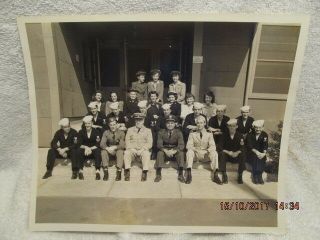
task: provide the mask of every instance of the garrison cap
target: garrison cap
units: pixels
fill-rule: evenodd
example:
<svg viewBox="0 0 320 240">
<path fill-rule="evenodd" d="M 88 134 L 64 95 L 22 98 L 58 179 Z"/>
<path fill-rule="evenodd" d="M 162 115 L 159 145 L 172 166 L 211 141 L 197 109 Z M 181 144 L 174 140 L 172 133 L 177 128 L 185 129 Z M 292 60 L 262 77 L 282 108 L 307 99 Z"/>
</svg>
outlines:
<svg viewBox="0 0 320 240">
<path fill-rule="evenodd" d="M 194 102 L 194 106 L 192 106 L 196 109 L 202 109 L 203 108 L 203 104 L 198 102 Z"/>
<path fill-rule="evenodd" d="M 138 107 L 141 108 L 146 108 L 147 106 L 147 102 L 148 104 L 147 100 L 143 100 L 138 102 Z"/>
<path fill-rule="evenodd" d="M 216 108 L 218 111 L 225 111 L 227 107 L 226 105 L 217 105 Z"/>
<path fill-rule="evenodd" d="M 170 104 L 166 103 L 162 105 L 162 109 L 167 110 L 167 109 L 171 109 L 171 108 Z"/>
<path fill-rule="evenodd" d="M 109 105 L 110 109 L 115 110 L 119 108 L 119 103 L 118 102 L 114 102 Z"/>
<path fill-rule="evenodd" d="M 89 103 L 88 106 L 90 108 L 96 108 L 98 106 L 97 102 L 93 101 Z"/>
<path fill-rule="evenodd" d="M 170 116 L 166 117 L 165 121 L 166 119 L 166 123 L 167 122 L 171 121 L 176 122 L 176 117 L 173 115 L 168 115 Z"/>
</svg>

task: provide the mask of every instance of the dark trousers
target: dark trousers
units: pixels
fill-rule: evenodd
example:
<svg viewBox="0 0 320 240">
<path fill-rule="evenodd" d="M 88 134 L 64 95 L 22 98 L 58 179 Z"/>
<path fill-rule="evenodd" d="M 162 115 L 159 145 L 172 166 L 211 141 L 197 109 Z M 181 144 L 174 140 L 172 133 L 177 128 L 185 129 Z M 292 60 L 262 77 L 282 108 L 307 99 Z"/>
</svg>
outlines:
<svg viewBox="0 0 320 240">
<path fill-rule="evenodd" d="M 266 157 L 265 157 L 261 159 L 260 159 L 254 154 L 252 154 L 250 158 L 252 163 L 252 174 L 255 175 L 261 174 L 263 172 L 265 168 L 266 161 Z"/>
<path fill-rule="evenodd" d="M 171 159 L 167 156 L 166 155 L 162 150 L 159 150 L 157 154 L 157 157 L 155 165 L 156 168 L 162 168 L 164 165 L 165 160 L 176 160 L 179 168 L 184 166 L 184 152 L 179 150 L 176 153 Z"/>
<path fill-rule="evenodd" d="M 157 153 L 158 150 L 157 145 L 158 131 L 157 131 L 153 128 L 151 127 L 152 136 L 153 138 L 152 153 Z"/>
<path fill-rule="evenodd" d="M 58 158 L 63 158 L 56 149 L 52 149 L 52 148 L 48 150 L 47 158 L 47 162 L 46 166 L 48 171 L 52 171 L 54 166 L 55 160 Z M 70 149 L 72 150 L 67 151 L 67 157 L 71 159 L 72 169 L 72 171 L 76 171 L 79 168 L 76 155 L 76 150 L 74 149 Z"/>
<path fill-rule="evenodd" d="M 96 169 L 100 169 L 101 165 L 102 158 L 101 157 L 101 150 L 98 148 L 92 150 L 92 154 L 88 156 L 85 156 L 85 150 L 81 148 L 78 149 L 79 155 L 79 165 L 80 169 L 83 169 L 84 163 L 86 159 L 90 158 L 94 158 L 95 162 L 95 167 Z"/>
<path fill-rule="evenodd" d="M 245 160 L 244 155 L 242 152 L 237 156 L 239 157 L 233 158 L 231 157 L 225 153 L 221 151 L 218 155 L 219 169 L 222 172 L 226 172 L 226 162 L 228 161 L 234 163 L 238 163 L 238 173 L 242 173 L 245 169 Z"/>
</svg>

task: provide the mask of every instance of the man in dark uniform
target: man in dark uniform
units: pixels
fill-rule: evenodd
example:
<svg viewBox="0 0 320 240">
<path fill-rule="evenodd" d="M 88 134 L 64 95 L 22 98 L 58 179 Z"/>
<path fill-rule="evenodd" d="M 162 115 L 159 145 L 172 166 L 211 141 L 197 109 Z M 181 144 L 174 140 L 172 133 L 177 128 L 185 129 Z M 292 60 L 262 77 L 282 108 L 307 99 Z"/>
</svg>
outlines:
<svg viewBox="0 0 320 240">
<path fill-rule="evenodd" d="M 139 71 L 136 73 L 137 81 L 133 82 L 132 83 L 132 89 L 136 90 L 137 92 L 137 96 L 138 100 L 146 100 L 147 98 L 147 83 L 145 82 L 145 78 L 146 72 L 144 71 Z"/>
<path fill-rule="evenodd" d="M 101 153 L 100 146 L 101 135 L 100 131 L 92 127 L 93 125 L 93 116 L 89 115 L 84 117 L 83 120 L 84 126 L 85 124 L 85 129 L 81 129 L 79 132 L 79 144 L 80 148 L 78 149 L 79 163 L 80 168 L 79 175 L 79 179 L 83 180 L 84 179 L 83 172 L 84 160 L 90 157 L 93 157 L 95 161 L 96 175 L 96 180 L 100 180 Z"/>
<path fill-rule="evenodd" d="M 106 130 L 107 126 L 107 120 L 105 115 L 98 111 L 98 107 L 96 102 L 90 102 L 88 106 L 89 110 L 89 113 L 85 116 L 92 116 L 93 118 L 93 123 L 92 127 L 98 130 L 101 134 Z M 85 125 L 83 122 L 82 127 L 82 129 L 85 129 Z"/>
<path fill-rule="evenodd" d="M 108 114 L 106 118 L 108 123 L 110 118 L 114 118 L 117 122 L 117 128 L 122 131 L 126 131 L 127 128 L 126 127 L 125 117 L 122 111 L 120 111 L 119 104 L 118 102 L 114 102 L 109 105 L 109 106 L 112 112 Z"/>
<path fill-rule="evenodd" d="M 175 116 L 176 116 L 178 123 L 182 124 L 181 123 L 181 117 L 180 119 L 181 111 L 181 104 L 177 101 L 178 97 L 176 92 L 168 92 L 167 97 L 168 103 L 170 104 L 171 108 L 171 114 Z"/>
<path fill-rule="evenodd" d="M 265 164 L 267 159 L 266 156 L 267 151 L 268 147 L 268 137 L 267 133 L 263 131 L 264 121 L 265 120 L 257 120 L 253 122 L 253 124 L 254 130 L 247 135 L 247 141 L 248 157 L 250 161 L 252 164 L 252 175 L 253 179 L 252 179 L 254 184 L 264 184 L 264 182 L 262 178 L 262 174 L 265 168 Z"/>
<path fill-rule="evenodd" d="M 133 89 L 131 89 L 127 92 L 129 92 L 129 98 L 127 102 L 125 103 L 123 112 L 125 116 L 126 126 L 128 128 L 132 127 L 136 124 L 135 123 L 133 116 L 134 113 L 139 112 L 139 109 L 138 104 L 139 100 L 137 98 L 137 90 Z"/>
<path fill-rule="evenodd" d="M 193 110 L 194 112 L 187 115 L 184 122 L 183 126 L 183 130 L 184 140 L 187 143 L 190 132 L 195 131 L 197 130 L 197 126 L 195 120 L 195 119 L 201 115 L 202 116 L 205 118 L 205 129 L 207 126 L 207 121 L 206 116 L 202 114 L 202 112 L 203 104 L 199 103 L 200 102 L 195 102 L 193 108 Z"/>
<path fill-rule="evenodd" d="M 59 122 L 60 129 L 56 132 L 51 142 L 51 147 L 48 151 L 47 158 L 47 170 L 42 179 L 46 179 L 52 176 L 52 172 L 56 158 L 61 157 L 65 159 L 70 157 L 72 165 L 72 175 L 71 179 L 76 179 L 78 172 L 78 166 L 76 157 L 77 137 L 77 131 L 70 127 L 70 122 L 68 118 L 62 118 Z"/>
<path fill-rule="evenodd" d="M 227 123 L 230 119 L 228 116 L 225 116 L 226 109 L 226 105 L 217 105 L 216 108 L 216 115 L 210 118 L 209 121 L 208 126 L 208 130 L 213 133 L 214 139 L 216 144 L 220 143 L 219 142 L 219 138 L 223 135 L 221 134 L 227 133 L 228 130 Z"/>
<path fill-rule="evenodd" d="M 149 94 L 149 104 L 147 107 L 146 113 L 145 124 L 146 127 L 151 129 L 153 137 L 153 144 L 151 156 L 151 159 L 156 159 L 157 153 L 157 136 L 160 129 L 160 124 L 161 116 L 163 116 L 163 112 L 161 106 L 161 105 L 158 101 L 158 93 L 152 90 Z"/>
<path fill-rule="evenodd" d="M 241 116 L 237 117 L 238 125 L 237 131 L 243 135 L 246 140 L 246 138 L 247 134 L 252 131 L 252 124 L 254 120 L 250 115 L 250 106 L 244 106 L 240 108 L 241 112 Z"/>
<path fill-rule="evenodd" d="M 125 133 L 118 128 L 116 119 L 114 118 L 109 118 L 108 127 L 109 125 L 109 130 L 106 130 L 103 134 L 102 139 L 100 143 L 101 151 L 102 162 L 104 174 L 103 180 L 107 181 L 109 176 L 108 171 L 109 161 L 110 157 L 115 157 L 117 162 L 116 166 L 117 168 L 115 181 L 120 181 L 121 179 L 121 174 L 124 162 L 123 158 L 125 145 Z"/>
<path fill-rule="evenodd" d="M 178 179 L 180 182 L 184 182 L 183 172 L 184 160 L 184 143 L 183 136 L 181 130 L 176 128 L 176 116 L 171 115 L 166 118 L 166 129 L 161 129 L 158 134 L 157 143 L 157 147 L 159 150 L 157 154 L 157 158 L 155 166 L 156 168 L 156 175 L 155 182 L 159 182 L 161 179 L 161 170 L 164 163 L 165 159 L 171 160 L 176 159 L 178 166 Z"/>
<path fill-rule="evenodd" d="M 226 171 L 226 162 L 228 161 L 234 163 L 238 163 L 238 177 L 237 181 L 239 184 L 243 184 L 242 174 L 245 169 L 245 160 L 243 155 L 244 149 L 244 140 L 243 135 L 236 131 L 237 127 L 237 119 L 230 119 L 227 123 L 228 127 L 228 131 L 224 133 L 220 137 L 218 145 L 218 149 L 219 153 L 218 152 L 219 169 L 222 173 L 222 183 L 228 183 L 228 179 Z"/>
</svg>

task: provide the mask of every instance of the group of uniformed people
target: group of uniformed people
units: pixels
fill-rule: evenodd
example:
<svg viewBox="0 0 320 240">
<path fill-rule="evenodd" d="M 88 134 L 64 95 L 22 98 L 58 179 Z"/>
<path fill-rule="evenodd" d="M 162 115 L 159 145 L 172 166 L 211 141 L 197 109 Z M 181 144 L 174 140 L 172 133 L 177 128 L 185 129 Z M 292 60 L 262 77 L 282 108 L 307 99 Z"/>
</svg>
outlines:
<svg viewBox="0 0 320 240">
<path fill-rule="evenodd" d="M 177 71 L 172 72 L 173 83 L 169 87 L 167 95 L 167 103 L 163 103 L 163 83 L 159 78 L 161 73 L 159 69 L 151 71 L 152 79 L 148 84 L 144 83 L 146 73 L 142 71 L 137 72 L 138 81 L 133 83 L 128 93 L 129 99 L 124 103 L 119 100 L 113 91 L 110 95 L 110 101 L 105 103 L 102 100 L 102 92 L 97 91 L 94 96 L 94 100 L 88 104 L 89 112 L 83 119 L 83 125 L 79 132 L 71 128 L 69 118 L 62 118 L 59 123 L 61 128 L 55 133 L 47 157 L 47 170 L 43 178 L 45 179 L 51 176 L 56 158 L 70 158 L 72 167 L 72 179 L 84 179 L 83 168 L 88 159 L 93 159 L 96 170 L 96 180 L 100 179 L 100 169 L 103 168 L 103 180 L 109 180 L 109 159 L 116 159 L 116 181 L 120 181 L 123 168 L 125 181 L 129 181 L 131 164 L 133 160 L 140 159 L 142 163 L 142 171 L 141 180 L 146 182 L 150 159 L 155 159 L 156 175 L 154 181 L 158 183 L 162 179 L 161 171 L 166 161 L 176 160 L 178 168 L 178 180 L 187 184 L 192 183 L 192 166 L 195 161 L 209 161 L 212 172 L 212 181 L 218 184 L 228 183 L 228 177 L 226 171 L 226 162 L 238 163 L 238 183 L 243 184 L 242 174 L 246 167 L 246 161 L 252 165 L 252 181 L 256 184 L 263 184 L 262 174 L 264 170 L 268 145 L 268 135 L 263 130 L 264 120 L 255 120 L 250 116 L 250 106 L 241 106 L 241 116 L 231 120 L 226 114 L 226 105 L 216 105 L 213 92 L 208 91 L 204 97 L 204 103 L 196 102 L 193 95 L 186 92 L 185 84 L 180 80 L 181 74 Z M 222 173 L 222 180 L 217 174 Z"/>
</svg>

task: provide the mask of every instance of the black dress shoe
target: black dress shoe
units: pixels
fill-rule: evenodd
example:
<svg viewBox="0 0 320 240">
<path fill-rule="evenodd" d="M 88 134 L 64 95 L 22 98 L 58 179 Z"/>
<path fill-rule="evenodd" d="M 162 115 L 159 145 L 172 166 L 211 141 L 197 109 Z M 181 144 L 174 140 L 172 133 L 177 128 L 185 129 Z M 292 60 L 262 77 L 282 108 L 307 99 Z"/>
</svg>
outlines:
<svg viewBox="0 0 320 240">
<path fill-rule="evenodd" d="M 222 185 L 223 184 L 218 175 L 218 174 L 217 170 L 214 174 L 214 176 L 212 180 L 214 180 L 212 181 L 218 184 L 218 185 Z"/>
<path fill-rule="evenodd" d="M 110 178 L 109 177 L 108 171 L 106 168 L 104 171 L 104 175 L 103 180 L 106 181 Z"/>
<path fill-rule="evenodd" d="M 228 182 L 228 177 L 226 173 L 227 172 L 223 172 L 222 175 L 222 182 L 223 184 L 227 184 Z"/>
<path fill-rule="evenodd" d="M 125 169 L 124 173 L 125 177 L 125 181 L 130 181 L 130 169 Z"/>
<path fill-rule="evenodd" d="M 160 182 L 162 178 L 162 176 L 160 175 L 156 175 L 156 179 L 155 177 L 154 182 Z"/>
<path fill-rule="evenodd" d="M 238 184 L 243 184 L 242 173 L 240 174 L 238 174 L 238 179 L 237 180 Z"/>
<path fill-rule="evenodd" d="M 78 176 L 79 178 L 79 180 L 84 180 L 84 177 L 83 172 L 79 172 Z"/>
<path fill-rule="evenodd" d="M 254 174 L 252 180 L 254 184 L 258 184 L 259 182 L 258 177 L 255 175 Z"/>
<path fill-rule="evenodd" d="M 192 178 L 191 169 L 187 169 L 186 174 L 186 178 L 185 182 L 186 184 L 190 184 L 192 182 Z"/>
<path fill-rule="evenodd" d="M 118 169 L 116 172 L 116 176 L 115 181 L 120 181 L 121 179 L 121 170 L 119 171 Z"/>
<path fill-rule="evenodd" d="M 146 181 L 147 179 L 147 171 L 144 171 L 142 172 L 141 181 Z"/>
<path fill-rule="evenodd" d="M 185 183 L 185 179 L 182 173 L 178 175 L 178 181 L 182 182 L 180 183 Z"/>
<path fill-rule="evenodd" d="M 101 179 L 100 174 L 99 172 L 96 172 L 96 175 L 95 180 L 100 180 Z"/>
<path fill-rule="evenodd" d="M 77 179 L 78 173 L 77 171 L 73 171 L 71 179 Z"/>
<path fill-rule="evenodd" d="M 258 175 L 257 179 L 259 184 L 264 184 L 263 177 L 262 179 L 262 174 Z"/>
<path fill-rule="evenodd" d="M 52 171 L 46 171 L 46 172 L 42 178 L 42 179 L 46 179 L 52 176 Z"/>
</svg>

